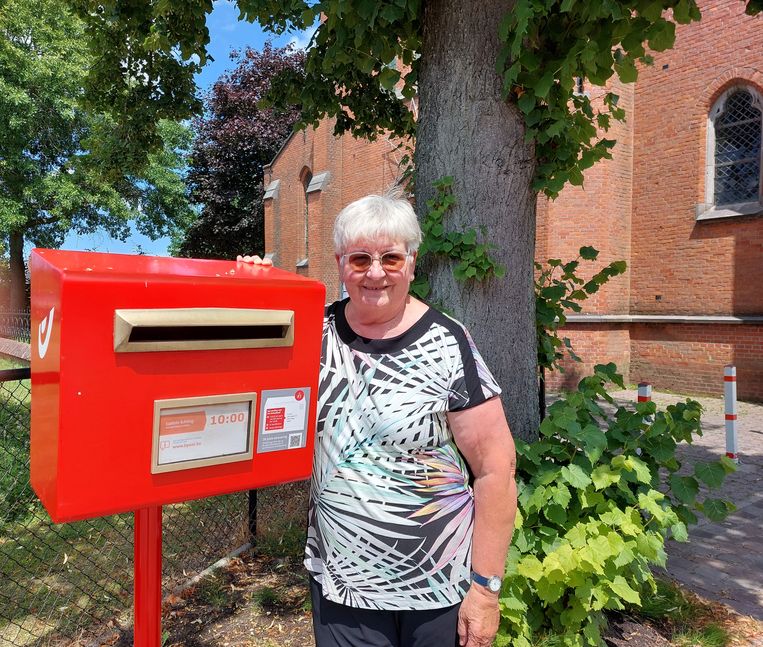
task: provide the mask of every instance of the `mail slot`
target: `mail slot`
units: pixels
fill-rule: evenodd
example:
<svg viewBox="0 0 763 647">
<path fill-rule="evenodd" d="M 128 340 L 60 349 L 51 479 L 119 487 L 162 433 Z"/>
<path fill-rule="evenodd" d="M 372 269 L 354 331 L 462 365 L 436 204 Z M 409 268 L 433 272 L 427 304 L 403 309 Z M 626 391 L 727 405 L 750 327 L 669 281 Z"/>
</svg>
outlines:
<svg viewBox="0 0 763 647">
<path fill-rule="evenodd" d="M 325 289 L 321 283 L 274 268 L 231 262 L 34 249 L 29 260 L 32 291 L 32 363 L 31 484 L 55 522 L 72 521 L 309 478 L 311 465 Z"/>
</svg>

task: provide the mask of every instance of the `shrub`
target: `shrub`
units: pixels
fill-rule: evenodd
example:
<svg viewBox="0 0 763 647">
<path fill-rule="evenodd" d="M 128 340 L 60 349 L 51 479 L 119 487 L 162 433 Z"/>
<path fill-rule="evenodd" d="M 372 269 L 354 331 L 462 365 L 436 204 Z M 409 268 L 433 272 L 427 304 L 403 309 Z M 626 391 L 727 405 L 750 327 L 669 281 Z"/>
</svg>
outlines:
<svg viewBox="0 0 763 647">
<path fill-rule="evenodd" d="M 677 475 L 681 465 L 675 454 L 677 445 L 701 434 L 700 422 L 701 406 L 691 399 L 657 412 L 654 402 L 637 403 L 632 410 L 621 406 L 610 416 L 602 406 L 602 401 L 614 403 L 606 388 L 607 384 L 624 385 L 613 364 L 595 366 L 594 375 L 582 379 L 577 391 L 567 394 L 549 407 L 547 418 L 541 423 L 539 440 L 531 444 L 518 441 L 519 511 L 500 601 L 502 618 L 497 644 L 529 647 L 535 635 L 553 633 L 566 646 L 599 645 L 607 609 L 623 609 L 626 603 L 640 605 L 640 591 L 655 589 L 651 565 L 665 566 L 664 541 L 670 536 L 680 541 L 687 541 L 687 523 L 696 523 L 698 512 L 718 521 L 734 509 L 730 503 L 712 498 L 699 499 L 699 481 L 714 489 L 735 466 L 727 459 L 695 464 L 693 476 Z"/>
</svg>

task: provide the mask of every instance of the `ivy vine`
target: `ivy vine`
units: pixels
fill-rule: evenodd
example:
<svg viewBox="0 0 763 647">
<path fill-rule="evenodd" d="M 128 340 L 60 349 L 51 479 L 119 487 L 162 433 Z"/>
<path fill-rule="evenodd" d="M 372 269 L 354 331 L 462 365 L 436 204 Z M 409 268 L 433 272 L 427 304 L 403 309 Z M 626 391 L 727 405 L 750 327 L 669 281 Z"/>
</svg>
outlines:
<svg viewBox="0 0 763 647">
<path fill-rule="evenodd" d="M 581 361 L 573 350 L 569 338 L 559 336 L 559 329 L 565 326 L 568 312 L 580 313 L 582 309 L 580 303 L 596 292 L 613 277 L 623 274 L 628 266 L 624 260 L 610 262 L 587 280 L 576 274 L 582 261 L 595 262 L 600 252 L 591 246 L 584 246 L 579 249 L 578 257 L 566 263 L 558 259 L 548 259 L 545 264 L 535 262 L 536 331 L 538 342 L 538 365 L 541 370 L 554 370 L 565 371 L 560 364 L 566 352 L 574 361 Z"/>
<path fill-rule="evenodd" d="M 489 252 L 495 245 L 484 242 L 478 242 L 478 231 L 473 228 L 462 231 L 446 231 L 443 222 L 444 216 L 457 203 L 452 189 L 453 183 L 453 176 L 446 176 L 432 183 L 437 192 L 434 198 L 427 201 L 427 211 L 421 222 L 423 239 L 418 251 L 418 262 L 420 267 L 426 255 L 434 255 L 456 262 L 452 275 L 459 280 L 473 279 L 481 281 L 493 276 L 500 278 L 505 275 L 505 268 L 494 261 Z M 426 298 L 430 291 L 430 286 L 427 278 L 418 272 L 410 287 L 410 293 L 419 298 Z M 483 238 L 487 233 L 482 231 Z"/>
</svg>

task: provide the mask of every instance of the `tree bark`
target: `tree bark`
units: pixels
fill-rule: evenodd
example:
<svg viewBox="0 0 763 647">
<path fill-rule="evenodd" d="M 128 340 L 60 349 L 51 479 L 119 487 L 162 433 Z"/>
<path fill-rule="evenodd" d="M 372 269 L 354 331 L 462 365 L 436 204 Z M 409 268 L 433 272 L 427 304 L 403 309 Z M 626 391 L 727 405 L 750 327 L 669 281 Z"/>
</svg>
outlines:
<svg viewBox="0 0 763 647">
<path fill-rule="evenodd" d="M 12 231 L 9 235 L 9 257 L 10 279 L 10 306 L 11 310 L 16 311 L 24 310 L 30 306 L 27 299 L 25 265 L 23 252 L 24 242 L 23 232 L 19 231 Z"/>
<path fill-rule="evenodd" d="M 538 394 L 533 277 L 536 196 L 531 187 L 535 166 L 533 145 L 524 141 L 525 129 L 517 107 L 501 98 L 501 79 L 494 69 L 500 47 L 497 31 L 502 15 L 513 8 L 513 1 L 489 0 L 468 3 L 463 0 L 430 0 L 425 3 L 419 82 L 420 114 L 416 142 L 416 193 L 420 211 L 435 193 L 431 182 L 452 174 L 456 208 L 444 216 L 446 230 L 486 229 L 488 240 L 497 246 L 491 255 L 506 268 L 506 277 L 484 281 L 458 281 L 452 276 L 453 263 L 434 260 L 424 267 L 432 287 L 431 302 L 440 303 L 467 327 L 503 390 L 502 398 L 513 434 L 527 440 L 538 436 Z"/>
</svg>

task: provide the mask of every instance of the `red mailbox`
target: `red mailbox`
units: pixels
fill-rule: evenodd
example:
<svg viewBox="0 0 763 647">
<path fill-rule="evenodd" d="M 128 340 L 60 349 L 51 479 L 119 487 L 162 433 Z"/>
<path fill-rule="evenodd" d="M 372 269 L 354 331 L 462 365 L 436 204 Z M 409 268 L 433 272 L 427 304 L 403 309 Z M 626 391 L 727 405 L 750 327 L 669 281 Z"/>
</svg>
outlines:
<svg viewBox="0 0 763 647">
<path fill-rule="evenodd" d="M 230 262 L 119 255 L 35 249 L 30 258 L 32 293 L 32 395 L 31 484 L 55 522 L 71 521 L 308 478 L 311 467 L 323 311 L 325 291 L 321 283 L 273 268 Z"/>
</svg>

